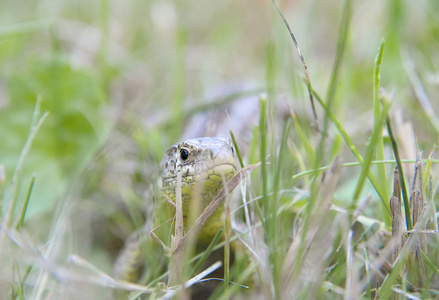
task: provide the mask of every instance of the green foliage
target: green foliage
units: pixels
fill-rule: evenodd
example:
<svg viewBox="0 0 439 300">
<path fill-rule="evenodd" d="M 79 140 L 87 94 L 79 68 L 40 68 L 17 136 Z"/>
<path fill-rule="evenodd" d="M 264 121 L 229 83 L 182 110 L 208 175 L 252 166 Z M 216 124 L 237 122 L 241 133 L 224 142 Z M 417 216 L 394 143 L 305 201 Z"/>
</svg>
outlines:
<svg viewBox="0 0 439 300">
<path fill-rule="evenodd" d="M 0 126 L 6 130 L 0 130 L 0 138 L 3 142 L 0 153 L 6 168 L 7 178 L 11 177 L 30 125 L 30 118 L 37 96 L 42 98 L 41 110 L 50 112 L 50 115 L 38 133 L 30 153 L 27 158 L 22 178 L 28 180 L 31 174 L 35 171 L 37 182 L 32 197 L 28 213 L 32 215 L 37 212 L 46 211 L 52 207 L 54 200 L 62 194 L 77 172 L 87 164 L 105 138 L 108 125 L 103 115 L 107 103 L 104 90 L 90 71 L 75 69 L 67 62 L 60 59 L 46 61 L 42 60 L 33 60 L 28 63 L 25 69 L 10 74 L 7 84 L 9 103 L 7 107 L 0 111 Z"/>
<path fill-rule="evenodd" d="M 136 285 L 112 279 L 112 266 L 125 239 L 137 228 L 145 240 L 150 238 L 156 206 L 158 164 L 167 146 L 199 132 L 232 132 L 241 167 L 259 162 L 263 163 L 235 193 L 239 203 L 233 203 L 226 233 L 232 233 L 230 250 L 235 260 L 211 296 L 214 300 L 236 295 L 249 299 L 255 289 L 261 298 L 325 299 L 390 297 L 435 298 L 439 293 L 437 282 L 439 257 L 437 210 L 439 101 L 438 93 L 439 5 L 437 0 L 403 1 L 285 1 L 281 2 L 241 1 L 78 1 L 20 3 L 11 0 L 0 4 L 0 298 L 21 299 L 73 298 L 108 299 L 116 288 L 128 290 L 128 299 L 169 296 L 180 291 L 165 287 L 168 257 L 159 243 L 151 240 L 142 251 L 148 263 Z M 400 190 L 394 183 L 393 170 L 396 165 L 402 170 L 397 177 L 404 190 L 401 208 L 403 226 L 404 246 L 393 261 L 392 222 L 389 198 Z M 183 265 L 189 277 L 202 273 L 213 252 L 224 253 L 224 233 L 218 233 L 213 242 Z M 425 211 L 414 223 L 410 197 L 422 194 Z M 247 97 L 255 99 L 256 111 L 249 102 L 237 108 L 241 114 L 234 116 L 233 104 Z M 417 147 L 423 154 L 416 178 L 413 173 Z M 166 226 L 154 230 L 170 240 Z M 216 111 L 225 116 L 225 121 L 218 121 Z M 240 124 L 245 124 L 245 131 L 238 130 Z M 250 110 L 253 118 L 243 117 Z"/>
</svg>

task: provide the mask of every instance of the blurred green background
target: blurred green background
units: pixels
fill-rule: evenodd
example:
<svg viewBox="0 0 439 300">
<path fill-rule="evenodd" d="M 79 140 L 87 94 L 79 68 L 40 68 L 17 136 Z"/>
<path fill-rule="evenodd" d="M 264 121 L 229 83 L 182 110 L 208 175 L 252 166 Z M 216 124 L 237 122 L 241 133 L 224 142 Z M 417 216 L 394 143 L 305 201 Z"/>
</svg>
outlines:
<svg viewBox="0 0 439 300">
<path fill-rule="evenodd" d="M 215 102 L 213 92 L 229 86 L 246 86 L 267 90 L 267 65 L 274 58 L 274 86 L 278 95 L 287 95 L 289 104 L 308 127 L 312 117 L 301 64 L 284 24 L 270 1 L 253 0 L 183 1 L 109 1 L 19 1 L 0 2 L 0 162 L 6 169 L 6 178 L 2 185 L 3 192 L 10 181 L 28 134 L 37 97 L 42 99 L 41 111 L 50 113 L 40 129 L 28 154 L 19 181 L 18 203 L 23 204 L 33 173 L 36 177 L 27 213 L 30 231 L 44 236 L 52 217 L 44 218 L 67 202 L 75 203 L 76 213 L 70 222 L 79 221 L 85 227 L 101 226 L 108 216 L 115 235 L 125 236 L 131 227 L 143 224 L 142 214 L 128 205 L 129 214 L 119 213 L 127 207 L 124 203 L 135 203 L 134 207 L 144 209 L 144 199 L 154 182 L 154 174 L 163 151 L 181 138 L 188 116 L 195 107 Z M 380 83 L 393 97 L 392 113 L 402 109 L 404 119 L 411 120 L 420 147 L 428 153 L 438 141 L 438 127 L 426 117 L 408 73 L 414 77 L 429 99 L 434 112 L 439 113 L 439 0 L 352 1 L 352 18 L 332 110 L 345 127 L 359 149 L 364 150 L 372 125 L 372 84 L 374 60 L 382 38 L 386 39 Z M 325 97 L 334 62 L 343 9 L 344 1 L 279 1 L 279 3 L 303 52 L 314 89 Z M 98 238 L 106 239 L 104 234 L 92 232 L 89 243 L 103 242 Z M 106 270 L 111 268 L 111 258 L 96 258 L 107 261 L 99 266 Z M 88 247 L 84 245 L 75 251 L 87 253 Z M 116 224 L 128 224 L 124 233 Z M 352 160 L 350 154 L 346 154 L 346 161 Z"/>
<path fill-rule="evenodd" d="M 292 104 L 295 110 L 310 113 L 303 83 L 302 67 L 282 22 L 270 1 L 216 1 L 212 2 L 184 1 L 105 1 L 6 1 L 1 4 L 0 33 L 0 141 L 0 162 L 6 166 L 6 178 L 10 179 L 27 136 L 37 95 L 42 97 L 42 111 L 49 111 L 50 115 L 39 132 L 28 157 L 21 182 L 26 190 L 32 173 L 36 174 L 36 183 L 28 213 L 50 208 L 70 183 L 73 175 L 88 162 L 105 141 L 112 129 L 123 126 L 141 130 L 152 136 L 153 142 L 143 141 L 145 147 L 155 146 L 158 157 L 162 148 L 178 140 L 181 134 L 183 118 L 182 110 L 189 110 L 196 103 L 209 101 L 211 91 L 228 85 L 250 83 L 265 88 L 267 50 L 272 46 L 276 52 L 276 89 L 293 95 Z M 413 65 L 434 107 L 438 110 L 437 91 L 438 87 L 439 3 L 433 0 L 414 1 L 353 1 L 353 12 L 348 44 L 336 94 L 334 110 L 342 120 L 354 123 L 367 119 L 371 109 L 373 61 L 381 38 L 387 39 L 382 70 L 382 86 L 395 95 L 395 106 L 403 109 L 408 117 L 414 121 L 419 140 L 436 142 L 434 129 L 424 118 L 404 69 L 404 63 Z M 295 34 L 308 65 L 313 87 L 324 96 L 333 63 L 341 17 L 343 1 L 281 1 L 280 5 Z M 167 124 L 166 131 L 158 126 Z"/>
</svg>

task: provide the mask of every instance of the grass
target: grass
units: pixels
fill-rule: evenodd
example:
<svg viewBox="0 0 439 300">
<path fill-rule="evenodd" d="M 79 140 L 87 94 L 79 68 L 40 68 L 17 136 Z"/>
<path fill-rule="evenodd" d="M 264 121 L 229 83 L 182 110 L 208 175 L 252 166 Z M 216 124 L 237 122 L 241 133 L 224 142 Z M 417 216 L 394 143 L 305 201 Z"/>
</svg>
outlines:
<svg viewBox="0 0 439 300">
<path fill-rule="evenodd" d="M 265 299 L 411 298 L 438 298 L 438 238 L 437 211 L 438 161 L 436 154 L 439 131 L 437 41 L 439 5 L 433 0 L 359 3 L 349 0 L 335 4 L 317 0 L 290 3 L 217 1 L 208 3 L 165 1 L 143 3 L 134 0 L 117 3 L 109 1 L 64 1 L 59 3 L 29 2 L 25 10 L 8 1 L 0 12 L 0 141 L 0 299 L 45 299 L 112 298 L 116 289 L 129 299 L 189 297 L 188 289 L 199 290 L 201 285 L 214 286 L 211 299 L 259 297 Z M 171 256 L 172 289 L 167 287 L 168 258 L 160 245 L 151 241 L 148 233 L 154 228 L 159 236 L 167 235 L 153 224 L 159 160 L 169 145 L 191 136 L 216 132 L 232 136 L 241 168 L 261 162 L 226 201 L 225 228 L 202 253 L 194 253 L 190 247 Z M 112 278 L 112 267 L 125 240 L 133 231 L 149 242 L 141 248 L 147 264 L 134 284 Z M 217 261 L 226 266 L 224 278 L 216 276 Z M 208 258 L 216 249 L 227 257 L 212 261 Z M 214 113 L 225 118 L 198 123 Z"/>
</svg>

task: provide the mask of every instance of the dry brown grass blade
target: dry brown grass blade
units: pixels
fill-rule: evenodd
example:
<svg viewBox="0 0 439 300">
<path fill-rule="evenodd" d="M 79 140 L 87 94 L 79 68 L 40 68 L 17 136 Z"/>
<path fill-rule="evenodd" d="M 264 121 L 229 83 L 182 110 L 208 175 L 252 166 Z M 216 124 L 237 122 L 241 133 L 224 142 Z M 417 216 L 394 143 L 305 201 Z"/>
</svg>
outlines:
<svg viewBox="0 0 439 300">
<path fill-rule="evenodd" d="M 394 121 L 394 130 L 398 141 L 400 158 L 403 159 L 413 159 L 416 155 L 417 151 L 416 142 L 413 125 L 410 121 L 405 121 L 402 111 L 398 111 L 392 115 L 392 121 Z M 405 178 L 413 178 L 414 176 L 413 171 L 415 167 L 413 163 L 403 163 L 404 168 L 404 172 L 407 177 Z"/>
<path fill-rule="evenodd" d="M 209 204 L 195 221 L 193 225 L 186 234 L 184 234 L 182 205 L 181 196 L 181 173 L 177 172 L 176 203 L 176 213 L 175 236 L 172 240 L 170 261 L 169 266 L 169 277 L 168 286 L 172 287 L 173 286 L 182 285 L 184 282 L 184 246 L 188 239 L 191 239 L 196 236 L 205 223 L 213 213 L 226 198 L 233 189 L 256 168 L 261 164 L 258 163 L 242 169 L 233 176 L 224 186 L 219 192 L 218 194 Z M 179 295 L 179 299 L 185 299 L 189 297 L 188 289 L 183 289 Z"/>
<path fill-rule="evenodd" d="M 341 174 L 341 161 L 337 156 L 327 171 L 322 174 L 319 191 L 317 195 L 316 204 L 309 216 L 310 220 L 309 226 L 306 233 L 302 232 L 306 230 L 303 225 L 299 229 L 289 248 L 283 265 L 282 276 L 283 283 L 282 285 L 284 297 L 292 297 L 298 293 L 305 282 L 310 278 L 314 281 L 313 275 L 323 274 L 323 265 L 325 261 L 325 253 L 329 250 L 333 236 L 336 234 L 336 230 L 331 231 L 333 227 L 326 224 L 328 212 L 331 205 L 331 201 Z M 298 260 L 301 260 L 302 267 L 298 270 L 298 274 L 294 274 Z M 304 247 L 303 255 L 299 258 L 300 247 Z M 311 245 L 318 239 L 319 246 Z M 299 238 L 305 236 L 305 242 Z M 326 246 L 321 247 L 322 243 Z M 306 268 L 309 264 L 310 268 Z M 315 282 L 320 282 L 316 279 Z"/>
<path fill-rule="evenodd" d="M 272 1 L 275 7 L 282 19 L 289 33 L 297 52 L 302 64 L 304 71 L 306 83 L 313 115 L 314 118 L 313 123 L 313 127 L 318 131 L 320 131 L 318 123 L 318 118 L 314 102 L 313 94 L 312 92 L 313 88 L 312 87 L 308 69 L 307 65 L 304 58 L 301 50 L 299 46 L 296 38 L 291 29 L 289 24 L 276 1 L 272 0 L 274 1 Z"/>
<path fill-rule="evenodd" d="M 410 199 L 410 204 L 412 215 L 412 219 L 413 225 L 415 225 L 421 214 L 424 208 L 424 200 L 422 172 L 422 166 L 421 155 L 419 150 L 417 154 L 417 159 L 414 168 L 414 173 L 412 183 Z"/>
<path fill-rule="evenodd" d="M 182 284 L 184 279 L 183 276 L 184 250 L 184 246 L 178 251 L 172 251 L 178 247 L 179 243 L 184 235 L 183 218 L 182 200 L 181 191 L 181 184 L 182 176 L 180 170 L 177 173 L 176 200 L 176 214 L 175 231 L 175 235 L 172 239 L 171 245 L 171 255 L 169 265 L 169 278 L 168 285 L 170 287 Z M 179 296 L 185 298 L 184 294 Z"/>
<path fill-rule="evenodd" d="M 395 167 L 394 174 L 394 182 L 393 187 L 394 189 L 393 194 L 390 199 L 390 206 L 392 222 L 392 237 L 394 244 L 393 254 L 392 258 L 392 262 L 394 262 L 398 256 L 400 252 L 402 245 L 402 238 L 403 228 L 402 230 L 403 223 L 401 207 L 401 190 L 399 176 L 397 167 Z"/>
<path fill-rule="evenodd" d="M 184 244 L 187 239 L 197 234 L 216 209 L 225 199 L 231 191 L 255 169 L 260 166 L 260 162 L 246 167 L 237 172 L 226 184 L 219 192 L 217 195 L 209 204 L 195 221 L 193 225 L 184 236 L 180 239 L 176 241 L 176 246 L 173 251 L 180 251 Z"/>
<path fill-rule="evenodd" d="M 424 203 L 423 182 L 422 173 L 423 175 L 422 168 L 421 154 L 418 150 L 416 157 L 417 157 L 414 169 L 414 173 L 412 183 L 410 198 L 410 207 L 411 209 L 413 226 L 415 226 L 420 219 L 425 207 Z M 412 254 L 411 261 L 418 265 L 417 270 L 418 275 L 417 282 L 419 286 L 423 286 L 426 278 L 426 273 L 424 260 L 421 254 L 421 250 L 425 253 L 427 253 L 426 240 L 426 236 L 424 233 L 420 233 L 418 246 L 416 244 L 415 250 Z M 420 229 L 426 229 L 425 227 Z"/>
<path fill-rule="evenodd" d="M 408 238 L 405 240 L 405 233 L 403 227 L 403 216 L 401 210 L 401 197 L 399 176 L 397 168 L 395 168 L 394 177 L 394 193 L 390 200 L 390 204 L 392 215 L 392 242 L 387 245 L 386 248 L 392 247 L 392 260 L 393 264 L 392 269 L 396 268 L 400 270 L 396 283 L 401 285 L 404 281 L 410 291 L 415 291 L 419 288 L 423 288 L 425 284 L 427 276 L 427 272 L 425 262 L 421 252 L 427 253 L 428 251 L 426 244 L 428 224 L 430 219 L 432 206 L 424 206 L 423 178 L 421 154 L 418 150 L 416 157 L 417 157 L 413 173 L 410 197 L 410 217 L 413 223 L 414 229 L 407 232 Z M 399 295 L 393 293 L 393 299 L 399 299 Z M 392 271 L 385 268 L 387 273 Z M 393 291 L 397 290 L 394 285 Z M 385 279 L 388 279 L 389 273 Z"/>
</svg>

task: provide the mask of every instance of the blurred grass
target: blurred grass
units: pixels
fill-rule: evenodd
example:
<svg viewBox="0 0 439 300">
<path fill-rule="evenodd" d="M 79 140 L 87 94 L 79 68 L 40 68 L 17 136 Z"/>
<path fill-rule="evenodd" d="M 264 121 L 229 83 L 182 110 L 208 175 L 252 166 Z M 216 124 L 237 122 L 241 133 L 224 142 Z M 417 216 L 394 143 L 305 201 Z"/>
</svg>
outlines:
<svg viewBox="0 0 439 300">
<path fill-rule="evenodd" d="M 64 298 L 101 298 L 112 293 L 105 278 L 97 275 L 90 284 L 80 276 L 89 273 L 69 259 L 71 254 L 80 255 L 98 269 L 111 274 L 112 263 L 126 236 L 139 227 L 153 214 L 152 190 L 156 183 L 158 163 L 167 147 L 182 138 L 189 120 L 199 113 L 246 96 L 266 91 L 266 113 L 262 113 L 259 126 L 249 123 L 247 156 L 242 156 L 245 166 L 263 160 L 260 173 L 254 172 L 246 190 L 250 209 L 263 210 L 251 217 L 252 225 L 261 223 L 266 238 L 246 244 L 265 263 L 248 266 L 248 259 L 238 260 L 230 271 L 230 280 L 241 284 L 253 275 L 251 283 L 261 288 L 263 297 L 295 296 L 305 298 L 309 296 L 336 298 L 351 295 L 369 296 L 376 291 L 389 295 L 399 288 L 412 295 L 437 296 L 435 269 L 430 267 L 426 286 L 414 288 L 398 277 L 408 260 L 405 251 L 383 286 L 374 286 L 376 271 L 368 265 L 386 257 L 391 223 L 388 212 L 389 191 L 392 187 L 394 161 L 391 143 L 383 126 L 387 113 L 393 125 L 408 187 L 410 181 L 416 152 L 409 142 L 428 154 L 438 144 L 437 116 L 439 112 L 438 90 L 439 4 L 434 0 L 411 2 L 398 0 L 358 2 L 292 1 L 279 3 L 305 57 L 315 95 L 321 133 L 315 131 L 302 66 L 281 18 L 270 1 L 219 1 L 202 3 L 193 1 L 130 1 L 119 2 L 103 1 L 73 1 L 3 2 L 0 7 L 0 164 L 4 166 L 6 177 L 0 181 L 3 242 L 0 247 L 0 298 L 46 298 L 51 294 Z M 303 294 L 288 294 L 281 272 L 294 238 L 303 224 L 302 238 L 307 237 L 314 224 L 314 210 L 318 208 L 321 168 L 330 164 L 336 156 L 356 167 L 344 167 L 332 200 L 336 207 L 322 220 L 330 229 L 331 240 L 318 239 L 328 251 L 326 260 L 319 265 L 323 275 L 316 284 L 302 277 Z M 431 223 L 436 223 L 438 173 L 434 152 L 428 158 L 423 176 L 423 187 Z M 17 181 L 11 182 L 27 137 L 37 97 L 41 98 L 40 112 L 50 112 L 36 134 Z M 421 254 L 429 266 L 438 265 L 438 238 L 428 238 L 429 249 Z M 309 254 L 303 246 L 298 251 L 294 274 L 303 276 Z M 279 110 L 292 117 L 290 130 L 280 121 Z M 153 282 L 161 271 L 155 270 L 144 276 L 145 282 Z M 367 293 L 362 295 L 362 283 L 363 275 L 370 279 Z M 352 270 L 356 271 L 357 287 L 349 285 Z M 397 123 L 395 116 L 401 112 L 407 127 Z M 226 292 L 240 294 L 242 290 L 236 284 Z M 285 100 L 288 108 L 278 107 L 276 98 Z M 15 208 L 8 217 L 7 207 L 13 199 Z M 11 197 L 8 186 L 16 185 L 17 193 Z M 357 255 L 348 265 L 347 261 L 352 252 Z M 354 233 L 352 242 L 346 241 L 350 231 Z M 347 210 L 350 222 L 343 219 Z M 22 209 L 27 206 L 23 221 Z M 231 86 L 240 88 L 229 92 Z"/>
</svg>

